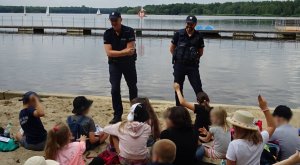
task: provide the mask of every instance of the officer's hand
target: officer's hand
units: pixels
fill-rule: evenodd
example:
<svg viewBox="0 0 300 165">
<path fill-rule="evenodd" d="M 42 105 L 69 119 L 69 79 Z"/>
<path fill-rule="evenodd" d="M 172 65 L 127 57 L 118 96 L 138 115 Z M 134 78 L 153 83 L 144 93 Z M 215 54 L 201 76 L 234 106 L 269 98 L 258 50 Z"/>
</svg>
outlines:
<svg viewBox="0 0 300 165">
<path fill-rule="evenodd" d="M 135 49 L 133 48 L 126 48 L 125 50 L 127 55 L 129 55 L 130 56 L 135 54 Z"/>
<path fill-rule="evenodd" d="M 173 86 L 175 91 L 180 90 L 180 85 L 179 84 L 175 82 Z"/>
</svg>

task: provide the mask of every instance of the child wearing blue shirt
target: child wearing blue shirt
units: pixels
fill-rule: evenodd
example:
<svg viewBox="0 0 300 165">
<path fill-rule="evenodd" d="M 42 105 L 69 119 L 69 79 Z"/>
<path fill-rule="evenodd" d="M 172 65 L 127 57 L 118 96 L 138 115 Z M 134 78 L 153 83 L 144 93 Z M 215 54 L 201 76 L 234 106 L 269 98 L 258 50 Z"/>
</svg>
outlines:
<svg viewBox="0 0 300 165">
<path fill-rule="evenodd" d="M 20 142 L 21 146 L 29 150 L 40 151 L 44 150 L 45 144 L 47 137 L 47 133 L 40 118 L 44 116 L 45 114 L 44 109 L 41 104 L 39 96 L 34 92 L 30 91 L 25 93 L 20 101 L 23 101 L 23 109 L 20 111 L 19 116 L 19 120 L 21 127 L 22 128 L 24 132 L 23 134 L 19 132 L 16 136 L 15 138 Z"/>
</svg>

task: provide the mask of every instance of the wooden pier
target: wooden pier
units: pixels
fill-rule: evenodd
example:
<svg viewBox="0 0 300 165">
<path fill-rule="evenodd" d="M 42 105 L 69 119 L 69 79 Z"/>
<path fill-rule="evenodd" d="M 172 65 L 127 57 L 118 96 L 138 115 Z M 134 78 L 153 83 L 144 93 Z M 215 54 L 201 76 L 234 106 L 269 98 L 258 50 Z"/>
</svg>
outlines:
<svg viewBox="0 0 300 165">
<path fill-rule="evenodd" d="M 299 39 L 300 31 L 269 31 L 261 30 L 263 31 L 255 30 L 199 30 L 203 35 L 208 38 L 222 38 L 245 39 L 249 40 L 258 39 L 285 39 L 294 40 Z M 5 29 L 14 29 L 18 33 L 42 34 L 46 34 L 46 30 L 61 30 L 66 32 L 59 34 L 70 35 L 94 35 L 93 31 L 103 31 L 107 29 L 106 27 L 84 27 L 62 26 L 27 26 L 5 25 L 0 26 L 0 31 L 5 33 Z M 177 30 L 173 29 L 155 28 L 135 28 L 136 34 L 138 36 L 145 36 L 156 37 L 154 36 L 161 37 L 170 36 Z M 158 34 L 162 32 L 169 33 L 167 34 Z M 147 32 L 151 32 L 148 35 Z M 157 32 L 157 34 L 153 32 Z"/>
</svg>

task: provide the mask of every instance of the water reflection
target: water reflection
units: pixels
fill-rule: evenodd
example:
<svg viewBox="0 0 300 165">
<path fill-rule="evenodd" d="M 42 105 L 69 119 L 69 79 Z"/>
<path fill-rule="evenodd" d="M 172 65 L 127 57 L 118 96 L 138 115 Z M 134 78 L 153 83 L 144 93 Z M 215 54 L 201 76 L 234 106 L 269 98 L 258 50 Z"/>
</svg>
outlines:
<svg viewBox="0 0 300 165">
<path fill-rule="evenodd" d="M 0 34 L 1 39 L 0 42 L 0 89 L 23 90 L 32 90 L 48 92 L 62 92 L 80 94 L 105 95 L 110 96 L 110 86 L 108 76 L 108 69 L 107 58 L 104 52 L 102 37 L 94 36 L 62 36 L 40 35 Z M 295 107 L 300 107 L 300 58 L 299 43 L 295 41 L 250 41 L 209 39 L 204 41 L 206 45 L 204 56 L 201 60 L 201 64 L 200 68 L 204 89 L 211 95 L 213 102 L 221 103 L 251 105 L 256 105 L 256 97 L 259 92 L 267 97 L 271 105 L 286 104 Z M 139 55 L 137 63 L 138 79 L 139 92 L 141 96 L 147 96 L 153 99 L 173 100 L 174 94 L 172 87 L 173 78 L 172 73 L 171 56 L 168 49 L 170 42 L 170 38 L 137 38 L 136 48 Z M 188 82 L 186 82 L 184 93 L 187 99 L 191 101 L 195 100 L 194 94 Z M 122 96 L 127 97 L 128 93 L 126 84 L 123 79 L 122 86 Z"/>
</svg>

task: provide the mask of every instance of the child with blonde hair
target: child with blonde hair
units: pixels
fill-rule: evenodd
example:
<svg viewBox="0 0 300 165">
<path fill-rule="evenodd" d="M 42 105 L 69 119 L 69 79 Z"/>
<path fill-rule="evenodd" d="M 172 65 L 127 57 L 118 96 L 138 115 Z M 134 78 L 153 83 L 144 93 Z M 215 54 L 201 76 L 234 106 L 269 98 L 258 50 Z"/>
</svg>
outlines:
<svg viewBox="0 0 300 165">
<path fill-rule="evenodd" d="M 254 123 L 254 116 L 250 112 L 246 111 L 236 111 L 232 117 L 227 117 L 227 121 L 233 125 L 234 131 L 234 139 L 229 145 L 226 156 L 227 160 L 227 165 L 259 165 L 262 152 L 263 152 L 264 146 L 268 141 L 274 132 L 276 127 L 275 126 L 272 116 L 270 112 L 266 101 L 263 97 L 259 95 L 258 98 L 259 106 L 264 114 L 267 122 L 267 127 L 265 131 L 259 132 L 258 127 Z"/>
<path fill-rule="evenodd" d="M 152 152 L 152 159 L 151 157 L 152 163 L 148 164 L 150 165 L 172 165 L 172 164 L 176 157 L 176 147 L 175 143 L 170 140 L 166 139 L 163 139 L 158 141 L 153 145 Z"/>
<path fill-rule="evenodd" d="M 199 139 L 204 142 L 208 142 L 212 139 L 213 139 L 213 143 L 211 147 L 209 146 L 202 145 L 198 148 L 196 153 L 196 157 L 198 161 L 201 161 L 203 157 L 204 156 L 215 159 L 222 159 L 226 157 L 226 154 L 228 146 L 231 140 L 231 136 L 230 131 L 228 124 L 226 120 L 227 116 L 227 112 L 223 109 L 219 108 L 217 109 L 213 109 L 210 114 L 210 118 L 212 125 L 208 131 L 204 128 L 200 128 L 200 133 L 207 136 L 203 137 L 199 136 Z"/>
<path fill-rule="evenodd" d="M 85 152 L 86 146 L 86 136 L 81 136 L 81 137 L 78 142 L 71 142 L 72 138 L 72 133 L 71 133 L 69 128 L 66 124 L 60 123 L 56 124 L 51 130 L 48 131 L 48 136 L 45 151 L 45 155 L 46 159 L 56 160 L 58 162 L 62 165 L 85 165 L 85 163 L 83 159 L 83 153 Z"/>
</svg>

